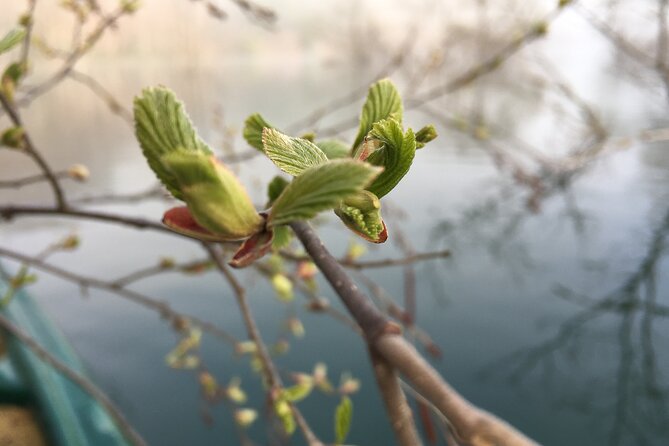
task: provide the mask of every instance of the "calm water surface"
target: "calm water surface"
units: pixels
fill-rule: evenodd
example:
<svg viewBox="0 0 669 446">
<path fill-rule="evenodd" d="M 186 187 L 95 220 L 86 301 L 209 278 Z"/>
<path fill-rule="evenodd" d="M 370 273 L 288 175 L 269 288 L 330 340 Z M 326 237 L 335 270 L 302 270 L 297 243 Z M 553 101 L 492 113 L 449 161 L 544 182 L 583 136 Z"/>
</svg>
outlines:
<svg viewBox="0 0 669 446">
<path fill-rule="evenodd" d="M 442 348 L 444 357 L 434 363 L 451 384 L 477 405 L 494 412 L 546 445 L 669 445 L 669 262 L 666 254 L 669 229 L 669 143 L 634 144 L 588 165 L 562 190 L 551 191 L 536 213 L 526 209 L 527 191 L 499 173 L 486 152 L 442 129 L 442 137 L 418 155 L 411 172 L 388 198 L 388 208 L 403 210 L 389 215 L 389 228 L 401 229 L 417 250 L 452 249 L 452 258 L 417 265 L 418 322 Z M 164 446 L 234 444 L 237 440 L 225 405 L 212 409 L 214 424 L 207 426 L 199 415 L 203 406 L 194 374 L 165 367 L 164 355 L 174 347 L 175 335 L 156 315 L 107 293 L 90 290 L 83 299 L 77 287 L 42 273 L 31 291 L 68 336 L 98 382 L 114 399 L 151 444 Z M 237 54 L 213 60 L 203 56 L 187 63 L 197 29 L 176 29 L 187 38 L 172 60 L 160 56 L 160 40 L 155 34 L 137 44 L 145 56 L 128 55 L 127 39 L 85 60 L 83 67 L 127 103 L 143 86 L 162 83 L 178 91 L 206 139 L 218 146 L 222 136 L 214 120 L 214 109 L 221 108 L 226 124 L 239 128 L 245 116 L 258 110 L 279 126 L 290 124 L 310 109 L 357 86 L 369 76 L 341 65 L 324 63 L 322 55 L 294 56 L 288 67 L 273 61 L 271 52 Z M 92 178 L 88 186 L 68 185 L 69 196 L 143 190 L 154 182 L 128 126 L 81 86 L 68 81 L 25 111 L 25 121 L 48 159 L 60 169 L 78 161 L 90 167 Z M 279 303 L 265 281 L 241 271 L 257 321 L 269 343 L 281 333 L 284 315 L 295 309 L 305 323 L 307 338 L 293 341 L 290 352 L 276 359 L 282 371 L 310 371 L 318 360 L 327 363 L 333 380 L 346 371 L 363 380 L 362 390 L 354 396 L 355 416 L 349 442 L 358 445 L 391 445 L 393 441 L 361 341 L 336 321 L 303 311 L 299 297 L 291 310 Z M 197 244 L 159 234 L 67 219 L 22 219 L 0 225 L 1 245 L 33 254 L 73 230 L 83 238 L 77 253 L 56 254 L 51 260 L 71 270 L 106 278 L 116 278 L 168 255 L 185 262 L 203 256 Z M 585 70 L 576 62 L 588 59 L 593 66 L 582 76 L 575 76 L 576 87 L 602 111 L 607 127 L 620 136 L 668 124 L 661 94 L 619 79 L 611 71 L 611 54 L 602 55 L 603 43 L 593 37 L 586 49 L 568 35 L 592 37 L 574 17 L 556 25 L 559 53 L 567 74 Z M 205 318 L 244 338 L 244 330 L 229 288 L 215 273 L 194 277 L 168 273 L 159 279 L 139 282 L 134 288 L 170 303 L 179 310 Z M 545 134 L 547 117 L 535 116 L 531 97 L 508 104 L 510 92 L 488 84 L 483 99 L 493 110 L 511 110 L 488 119 L 511 123 L 520 135 L 560 142 L 562 135 Z M 227 345 L 205 336 L 202 355 L 208 366 L 222 381 L 240 375 L 253 407 L 262 407 L 263 395 L 246 361 L 233 355 Z M 318 434 L 330 441 L 335 399 L 316 394 L 299 405 Z M 268 161 L 258 158 L 236 167 L 257 202 L 261 202 L 265 183 L 276 171 Z M 100 208 L 158 220 L 169 204 L 156 200 L 137 205 L 105 206 Z M 342 254 L 351 237 L 328 215 L 320 231 L 335 254 Z M 48 189 L 38 186 L 0 194 L 3 203 L 47 203 Z M 0 151 L 0 177 L 9 178 L 33 171 L 28 161 Z M 368 273 L 399 299 L 403 289 L 401 269 L 391 268 Z M 401 255 L 394 243 L 371 249 L 368 258 Z M 417 128 L 429 119 L 423 114 L 410 113 L 406 122 Z M 257 422 L 250 435 L 264 445 L 265 427 Z M 267 51 L 273 36 L 264 31 L 255 43 Z M 189 17 L 208 33 L 213 25 L 197 14 Z M 143 16 L 128 24 L 130 36 L 140 32 Z M 549 40 L 543 48 L 548 55 L 557 45 Z M 326 284 L 320 284 L 324 294 L 334 298 Z M 178 14 L 192 9 L 174 4 Z M 284 30 L 277 39 L 295 38 Z M 156 56 L 144 47 L 156 45 Z M 126 55 L 112 64 L 111 56 Z"/>
</svg>

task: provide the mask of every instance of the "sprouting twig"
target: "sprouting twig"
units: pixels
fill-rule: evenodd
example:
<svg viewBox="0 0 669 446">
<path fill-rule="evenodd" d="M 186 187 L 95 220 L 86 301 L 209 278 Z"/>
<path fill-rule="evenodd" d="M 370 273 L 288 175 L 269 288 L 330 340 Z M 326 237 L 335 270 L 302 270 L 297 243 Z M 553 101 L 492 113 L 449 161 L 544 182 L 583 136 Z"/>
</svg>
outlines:
<svg viewBox="0 0 669 446">
<path fill-rule="evenodd" d="M 142 294 L 105 281 L 72 272 L 46 262 L 38 258 L 29 256 L 0 247 L 0 256 L 11 258 L 76 284 L 83 289 L 93 288 L 110 292 L 158 313 L 161 317 L 173 323 L 180 321 L 190 321 L 205 331 L 233 345 L 237 345 L 239 341 L 235 337 L 211 323 L 190 315 L 183 314 L 172 309 L 167 303 L 156 300 Z"/>
<path fill-rule="evenodd" d="M 271 358 L 253 317 L 247 301 L 245 289 L 238 281 L 227 266 L 220 253 L 211 244 L 203 243 L 202 245 L 209 255 L 212 261 L 231 287 L 233 291 L 245 325 L 249 339 L 254 342 L 259 360 L 262 365 L 262 369 L 270 389 L 270 398 L 274 399 L 276 392 L 280 391 L 282 384 L 281 379 Z M 290 404 L 291 409 L 296 421 L 302 432 L 309 446 L 323 446 L 304 419 L 300 412 L 294 404 Z"/>
</svg>

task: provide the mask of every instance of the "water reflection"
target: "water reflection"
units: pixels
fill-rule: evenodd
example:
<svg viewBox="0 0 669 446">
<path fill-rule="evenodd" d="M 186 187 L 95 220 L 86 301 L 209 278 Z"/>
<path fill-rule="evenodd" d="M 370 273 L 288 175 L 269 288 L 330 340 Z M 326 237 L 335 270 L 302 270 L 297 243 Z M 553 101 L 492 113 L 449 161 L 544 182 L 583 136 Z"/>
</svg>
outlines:
<svg viewBox="0 0 669 446">
<path fill-rule="evenodd" d="M 441 135 L 433 147 L 418 153 L 413 171 L 385 203 L 392 242 L 371 253 L 386 256 L 420 250 L 450 249 L 454 256 L 411 269 L 375 271 L 368 278 L 382 284 L 399 309 L 410 313 L 445 353 L 438 366 L 467 396 L 515 423 L 545 444 L 662 444 L 669 436 L 667 358 L 669 301 L 666 251 L 669 215 L 666 205 L 669 158 L 665 135 L 645 131 L 667 126 L 665 88 L 658 69 L 657 10 L 655 2 L 613 1 L 570 9 L 553 18 L 554 2 L 433 1 L 381 3 L 287 2 L 273 34 L 242 21 L 216 22 L 185 1 L 168 2 L 147 2 L 147 11 L 120 25 L 78 68 L 108 90 L 126 109 L 142 86 L 163 82 L 178 91 L 205 137 L 224 153 L 245 151 L 237 129 L 247 114 L 257 111 L 297 134 L 315 128 L 326 134 L 348 137 L 367 82 L 378 74 L 393 76 L 408 102 L 407 124 L 435 119 Z M 97 377 L 155 444 L 214 443 L 233 429 L 225 409 L 213 408 L 213 430 L 205 430 L 197 414 L 201 405 L 192 377 L 163 368 L 163 357 L 175 342 L 160 322 L 95 292 L 85 304 L 70 298 L 77 289 L 42 276 L 33 290 L 70 336 Z M 68 184 L 67 193 L 81 205 L 91 206 L 90 196 L 107 198 L 95 207 L 156 219 L 166 206 L 123 118 L 112 114 L 87 83 L 70 79 L 24 110 L 28 127 L 47 157 L 60 169 L 82 161 L 94 174 L 88 185 Z M 186 263 L 199 257 L 198 247 L 167 238 L 89 223 L 42 219 L 0 223 L 0 243 L 33 253 L 73 229 L 83 237 L 80 252 L 57 259 L 70 269 L 119 277 L 168 255 Z M 310 370 L 318 359 L 326 361 L 335 374 L 348 369 L 364 380 L 351 437 L 355 444 L 391 443 L 363 352 L 347 347 L 358 344 L 349 331 L 319 315 L 304 314 L 308 337 L 280 362 L 285 370 Z M 238 334 L 242 333 L 235 308 L 220 297 L 220 284 L 208 276 L 192 280 L 174 274 L 136 286 Z M 286 311 L 261 279 L 248 280 L 260 322 L 266 332 L 282 339 L 280 313 L 303 314 L 299 305 Z M 248 367 L 213 344 L 203 350 L 211 370 L 256 382 Z M 263 202 L 266 179 L 275 172 L 266 160 L 255 158 L 237 166 L 245 184 L 254 184 L 254 200 Z M 16 191 L 0 191 L 0 203 L 46 203 L 50 198 L 47 187 L 36 186 Z M 35 172 L 26 159 L 0 150 L 0 176 L 4 179 Z M 323 433 L 331 431 L 329 400 L 306 401 L 314 426 Z M 58 8 L 46 3 L 41 13 L 44 35 L 65 46 L 70 29 L 46 25 L 46 18 Z M 329 244 L 342 251 L 350 236 L 326 222 L 322 228 Z M 57 66 L 56 61 L 37 59 L 35 83 Z M 426 94 L 455 80 L 465 80 L 422 103 Z M 307 113 L 332 99 L 337 105 L 332 113 Z M 251 431 L 252 438 L 264 438 L 263 425 Z M 548 18 L 545 38 L 535 28 Z M 250 400 L 262 406 L 262 395 L 257 391 Z M 126 361 L 112 360 L 103 352 L 112 352 Z M 0 17 L 1 27 L 11 19 L 9 14 Z M 631 44 L 645 55 L 635 58 Z M 488 380 L 476 379 L 482 367 Z M 22 9 L 12 1 L 9 13 Z M 499 379 L 510 378 L 513 389 Z"/>
</svg>

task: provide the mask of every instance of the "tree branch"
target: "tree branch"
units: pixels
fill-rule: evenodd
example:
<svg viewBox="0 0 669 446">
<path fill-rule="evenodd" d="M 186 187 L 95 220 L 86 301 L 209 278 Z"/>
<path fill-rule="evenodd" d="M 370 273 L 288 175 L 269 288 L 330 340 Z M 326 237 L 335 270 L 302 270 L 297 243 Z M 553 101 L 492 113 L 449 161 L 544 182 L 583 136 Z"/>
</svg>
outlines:
<svg viewBox="0 0 669 446">
<path fill-rule="evenodd" d="M 250 310 L 246 297 L 246 293 L 243 287 L 234 276 L 217 250 L 210 243 L 202 243 L 202 245 L 207 252 L 217 268 L 228 282 L 233 291 L 243 318 L 249 338 L 255 343 L 258 357 L 260 361 L 265 377 L 270 388 L 269 393 L 270 400 L 274 401 L 276 394 L 282 387 L 281 379 L 271 358 Z M 315 435 L 298 409 L 294 404 L 290 403 L 290 406 L 296 421 L 302 432 L 309 446 L 323 446 L 323 443 Z"/>
<path fill-rule="evenodd" d="M 427 361 L 399 334 L 397 329 L 369 300 L 352 281 L 343 268 L 327 250 L 308 223 L 299 221 L 290 225 L 316 264 L 328 280 L 365 333 L 368 343 L 391 365 L 404 375 L 417 391 L 433 404 L 450 422 L 458 439 L 473 446 L 486 446 L 491 444 L 509 446 L 534 446 L 536 443 L 497 417 L 474 406 L 453 389 Z"/>
</svg>

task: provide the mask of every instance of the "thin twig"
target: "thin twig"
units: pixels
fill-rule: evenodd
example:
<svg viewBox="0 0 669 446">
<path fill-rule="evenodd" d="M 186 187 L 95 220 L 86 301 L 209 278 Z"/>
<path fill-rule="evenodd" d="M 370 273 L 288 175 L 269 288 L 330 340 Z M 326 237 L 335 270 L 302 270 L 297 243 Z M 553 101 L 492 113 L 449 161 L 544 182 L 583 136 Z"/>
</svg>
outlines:
<svg viewBox="0 0 669 446">
<path fill-rule="evenodd" d="M 495 444 L 499 445 L 528 446 L 537 444 L 497 417 L 474 406 L 453 389 L 427 361 L 397 331 L 392 324 L 369 300 L 358 288 L 335 258 L 330 254 L 308 223 L 299 221 L 290 224 L 293 230 L 326 278 L 333 287 L 349 311 L 364 331 L 369 344 L 394 367 L 403 374 L 419 393 L 434 404 L 453 426 L 455 435 L 465 443 L 474 446 Z"/>
<path fill-rule="evenodd" d="M 10 188 L 14 189 L 21 188 L 25 186 L 39 183 L 50 180 L 45 174 L 37 174 L 13 180 L 0 180 L 0 188 Z M 64 171 L 54 173 L 55 178 L 64 178 L 68 177 L 68 173 Z"/>
<path fill-rule="evenodd" d="M 249 339 L 255 343 L 257 354 L 263 370 L 265 378 L 270 388 L 270 398 L 274 400 L 276 391 L 277 393 L 282 387 L 281 379 L 271 358 L 253 317 L 247 301 L 245 289 L 237 280 L 230 270 L 219 252 L 210 244 L 204 243 L 202 244 L 217 268 L 224 277 L 232 289 L 238 304 L 247 332 Z M 323 446 L 304 419 L 300 412 L 294 404 L 290 404 L 295 419 L 303 434 L 309 446 Z"/>
<path fill-rule="evenodd" d="M 237 338 L 213 324 L 193 316 L 181 313 L 174 310 L 166 303 L 151 298 L 142 294 L 105 281 L 71 272 L 46 262 L 38 258 L 29 256 L 0 247 L 0 256 L 14 259 L 38 269 L 49 273 L 68 281 L 76 284 L 83 289 L 94 288 L 110 292 L 158 313 L 163 318 L 173 323 L 180 321 L 190 321 L 205 331 L 221 339 L 234 346 L 238 344 Z"/>
<path fill-rule="evenodd" d="M 373 268 L 382 268 L 394 266 L 403 266 L 417 262 L 441 258 L 449 258 L 451 254 L 450 250 L 441 250 L 414 254 L 399 258 L 392 258 L 373 260 L 354 260 L 345 257 L 338 260 L 340 264 L 348 268 L 359 270 Z M 285 258 L 295 261 L 307 261 L 311 260 L 311 256 L 299 255 L 283 250 L 280 254 Z"/>
<path fill-rule="evenodd" d="M 66 209 L 66 203 L 64 193 L 60 184 L 51 168 L 34 145 L 30 137 L 24 127 L 20 116 L 13 104 L 4 94 L 0 92 L 0 103 L 9 116 L 15 126 L 23 128 L 22 138 L 24 146 L 24 152 L 30 156 L 38 165 L 48 180 L 55 196 L 56 204 L 59 209 Z"/>
<path fill-rule="evenodd" d="M 46 215 L 59 216 L 100 221 L 115 224 L 119 224 L 139 229 L 148 229 L 173 235 L 177 234 L 156 221 L 132 217 L 109 213 L 68 208 L 59 208 L 40 206 L 11 206 L 6 206 L 0 207 L 0 217 L 9 220 L 17 216 L 23 216 Z"/>
</svg>

